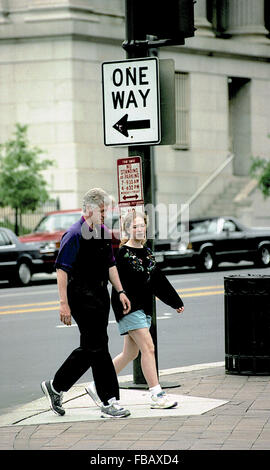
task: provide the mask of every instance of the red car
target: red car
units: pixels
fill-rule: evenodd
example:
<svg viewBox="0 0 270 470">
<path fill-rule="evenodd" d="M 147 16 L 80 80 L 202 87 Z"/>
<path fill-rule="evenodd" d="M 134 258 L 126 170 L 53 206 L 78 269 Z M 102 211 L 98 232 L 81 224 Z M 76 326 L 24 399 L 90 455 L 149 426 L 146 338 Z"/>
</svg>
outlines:
<svg viewBox="0 0 270 470">
<path fill-rule="evenodd" d="M 54 265 L 60 245 L 61 238 L 65 231 L 81 217 L 81 209 L 73 209 L 71 210 L 62 210 L 50 212 L 43 217 L 34 230 L 34 232 L 20 237 L 19 238 L 22 243 L 27 242 L 41 242 L 41 251 L 42 249 L 46 252 L 47 258 L 47 272 L 54 272 Z M 104 223 L 112 232 L 112 242 L 114 251 L 118 250 L 119 242 L 119 217 L 117 211 L 107 213 Z"/>
</svg>

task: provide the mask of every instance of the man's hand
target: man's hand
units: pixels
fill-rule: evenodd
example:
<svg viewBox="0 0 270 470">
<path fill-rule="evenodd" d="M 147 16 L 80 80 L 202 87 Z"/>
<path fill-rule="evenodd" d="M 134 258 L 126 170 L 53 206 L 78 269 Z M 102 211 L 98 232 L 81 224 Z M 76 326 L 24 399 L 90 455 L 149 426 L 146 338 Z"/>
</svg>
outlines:
<svg viewBox="0 0 270 470">
<path fill-rule="evenodd" d="M 57 281 L 59 294 L 60 302 L 60 321 L 67 325 L 71 325 L 71 314 L 68 302 L 67 295 L 67 287 L 68 277 L 67 273 L 63 270 L 62 269 L 58 269 L 56 270 L 57 276 Z"/>
<path fill-rule="evenodd" d="M 67 302 L 61 301 L 60 302 L 60 318 L 61 322 L 62 322 L 66 325 L 71 325 L 71 314 L 69 306 Z"/>
<path fill-rule="evenodd" d="M 119 296 L 119 298 L 123 306 L 123 313 L 124 315 L 129 313 L 131 309 L 131 304 L 127 296 L 123 293 L 122 292 Z"/>
<path fill-rule="evenodd" d="M 109 279 L 112 285 L 118 293 L 121 291 L 123 291 L 123 287 L 120 280 L 117 268 L 115 265 L 109 268 Z M 129 313 L 131 308 L 131 305 L 129 299 L 125 294 L 124 292 L 120 294 L 119 293 L 119 298 L 123 306 L 123 313 L 124 315 Z"/>
</svg>

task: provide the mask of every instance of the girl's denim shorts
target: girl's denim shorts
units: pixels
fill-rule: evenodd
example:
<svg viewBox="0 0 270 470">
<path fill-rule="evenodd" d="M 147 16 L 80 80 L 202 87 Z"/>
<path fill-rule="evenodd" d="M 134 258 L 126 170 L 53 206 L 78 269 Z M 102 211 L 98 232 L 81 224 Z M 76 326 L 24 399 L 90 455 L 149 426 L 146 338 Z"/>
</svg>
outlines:
<svg viewBox="0 0 270 470">
<path fill-rule="evenodd" d="M 129 334 L 128 333 L 128 331 L 143 328 L 150 328 L 151 324 L 151 316 L 145 314 L 143 310 L 137 310 L 126 315 L 118 322 L 118 326 L 120 334 L 121 335 Z"/>
</svg>

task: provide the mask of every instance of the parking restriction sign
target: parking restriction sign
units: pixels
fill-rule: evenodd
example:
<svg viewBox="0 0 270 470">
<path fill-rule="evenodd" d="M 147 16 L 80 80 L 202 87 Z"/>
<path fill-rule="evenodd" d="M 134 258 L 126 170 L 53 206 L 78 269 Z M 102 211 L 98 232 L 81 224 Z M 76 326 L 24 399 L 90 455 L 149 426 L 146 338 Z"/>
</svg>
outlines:
<svg viewBox="0 0 270 470">
<path fill-rule="evenodd" d="M 141 159 L 138 155 L 134 157 L 123 158 L 117 160 L 118 192 L 118 203 L 120 207 L 126 206 L 130 206 L 139 205 L 143 204 L 143 193 L 142 174 L 142 170 Z"/>
</svg>

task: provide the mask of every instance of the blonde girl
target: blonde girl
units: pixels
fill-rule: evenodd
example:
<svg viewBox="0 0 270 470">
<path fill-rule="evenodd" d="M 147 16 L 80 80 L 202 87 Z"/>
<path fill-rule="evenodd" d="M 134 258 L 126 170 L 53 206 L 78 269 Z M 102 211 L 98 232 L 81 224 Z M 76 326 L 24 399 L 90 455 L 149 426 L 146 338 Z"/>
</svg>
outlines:
<svg viewBox="0 0 270 470">
<path fill-rule="evenodd" d="M 152 311 L 152 301 L 153 295 L 157 295 L 160 300 L 175 309 L 178 313 L 182 313 L 184 309 L 183 302 L 164 274 L 158 268 L 152 251 L 147 245 L 146 233 L 147 227 L 147 219 L 145 214 L 133 211 L 126 216 L 123 222 L 123 229 L 124 235 L 121 241 L 117 261 L 117 267 L 123 288 L 131 303 L 131 308 L 129 314 L 124 314 L 119 297 L 119 292 L 112 290 L 112 305 L 120 334 L 124 336 L 124 344 L 122 352 L 113 359 L 114 366 L 117 374 L 121 372 L 129 362 L 133 361 L 141 351 L 141 368 L 150 390 L 150 408 L 173 408 L 178 404 L 164 393 L 159 383 L 155 358 L 155 349 L 150 331 Z M 97 403 L 98 399 L 92 382 L 86 389 L 89 394 Z"/>
</svg>

